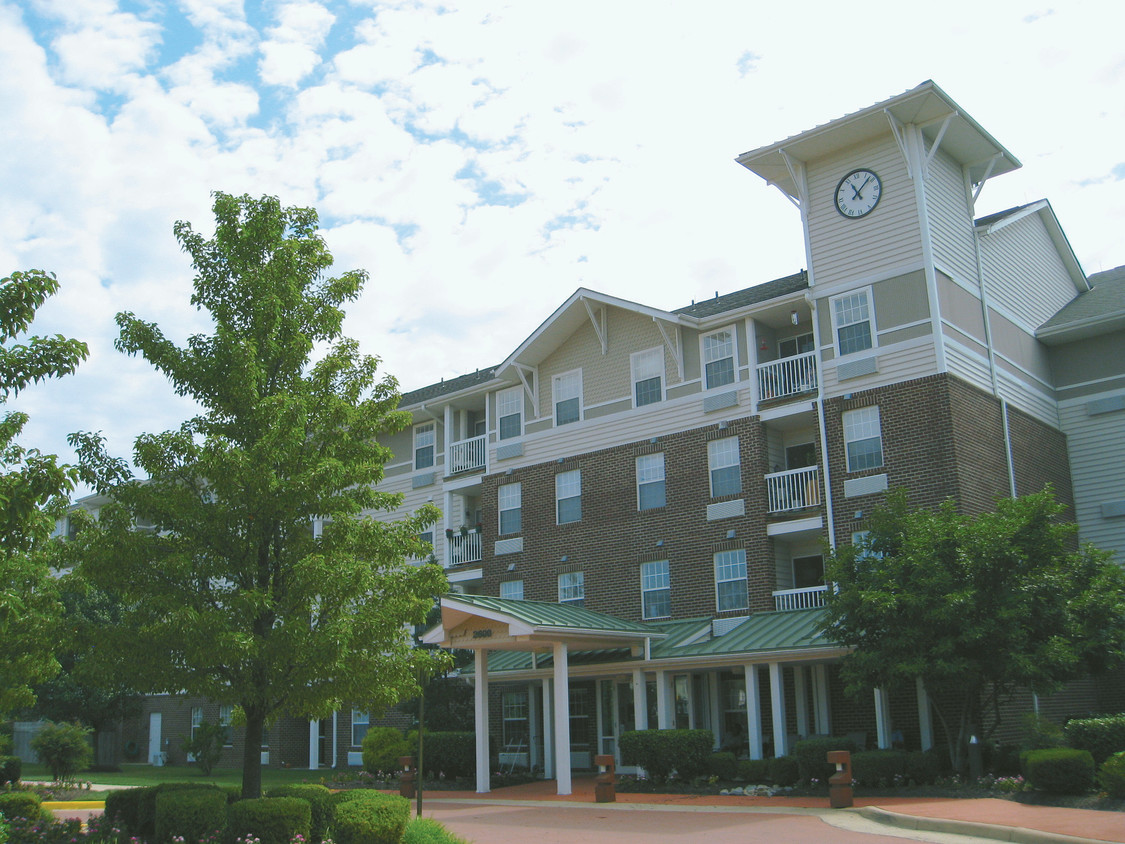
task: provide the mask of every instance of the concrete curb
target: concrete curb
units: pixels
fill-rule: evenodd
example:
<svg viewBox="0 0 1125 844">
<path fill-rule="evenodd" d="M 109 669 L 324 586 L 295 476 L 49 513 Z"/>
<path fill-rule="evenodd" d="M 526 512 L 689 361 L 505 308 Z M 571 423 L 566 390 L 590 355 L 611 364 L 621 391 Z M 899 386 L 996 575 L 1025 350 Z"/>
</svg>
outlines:
<svg viewBox="0 0 1125 844">
<path fill-rule="evenodd" d="M 966 835 L 1025 844 L 1107 844 L 1106 839 L 1092 839 L 1018 827 L 1012 827 L 976 822 L 924 817 L 901 814 L 874 807 L 863 807 L 852 811 L 870 820 L 887 825 L 906 829 Z"/>
</svg>

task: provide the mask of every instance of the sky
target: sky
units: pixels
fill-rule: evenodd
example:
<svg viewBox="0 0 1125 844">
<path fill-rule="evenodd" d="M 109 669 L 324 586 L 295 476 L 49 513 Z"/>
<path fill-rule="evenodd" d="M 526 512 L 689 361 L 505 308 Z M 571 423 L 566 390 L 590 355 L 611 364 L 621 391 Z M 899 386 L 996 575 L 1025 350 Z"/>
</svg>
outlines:
<svg viewBox="0 0 1125 844">
<path fill-rule="evenodd" d="M 315 206 L 337 270 L 366 269 L 371 280 L 348 314 L 344 329 L 408 390 L 501 362 L 579 286 L 667 310 L 790 274 L 806 266 L 798 211 L 776 190 L 734 162 L 735 157 L 933 80 L 1024 165 L 986 184 L 977 205 L 980 215 L 1048 197 L 1087 274 L 1125 264 L 1125 4 L 1111 1 L 823 2 L 572 0 L 568 2 L 312 0 L 0 0 L 0 276 L 35 267 L 57 274 L 61 293 L 41 309 L 33 330 L 85 339 L 91 355 L 74 376 L 29 388 L 7 404 L 32 415 L 21 444 L 73 459 L 65 435 L 76 430 L 103 432 L 112 453 L 129 459 L 136 435 L 176 428 L 195 409 L 146 363 L 114 351 L 115 313 L 130 310 L 179 343 L 210 325 L 189 303 L 194 270 L 171 234 L 178 219 L 210 235 L 212 191 L 278 196 L 284 205 Z"/>
</svg>

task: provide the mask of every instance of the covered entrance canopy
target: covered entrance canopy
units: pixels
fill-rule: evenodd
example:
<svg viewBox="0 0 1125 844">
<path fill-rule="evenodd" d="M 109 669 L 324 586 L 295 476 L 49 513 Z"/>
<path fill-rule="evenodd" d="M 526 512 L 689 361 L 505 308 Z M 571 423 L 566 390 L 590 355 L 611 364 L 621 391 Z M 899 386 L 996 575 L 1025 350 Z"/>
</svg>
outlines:
<svg viewBox="0 0 1125 844">
<path fill-rule="evenodd" d="M 535 653 L 551 653 L 554 682 L 553 707 L 555 712 L 554 753 L 558 794 L 571 794 L 570 730 L 567 716 L 569 702 L 568 655 L 570 649 L 628 648 L 634 657 L 648 657 L 653 639 L 663 639 L 667 635 L 650 626 L 591 611 L 580 606 L 495 598 L 488 596 L 450 594 L 441 599 L 441 623 L 422 637 L 423 642 L 449 648 L 472 649 L 475 653 L 475 700 L 477 793 L 489 792 L 488 665 L 487 652 L 491 650 L 523 651 Z"/>
</svg>

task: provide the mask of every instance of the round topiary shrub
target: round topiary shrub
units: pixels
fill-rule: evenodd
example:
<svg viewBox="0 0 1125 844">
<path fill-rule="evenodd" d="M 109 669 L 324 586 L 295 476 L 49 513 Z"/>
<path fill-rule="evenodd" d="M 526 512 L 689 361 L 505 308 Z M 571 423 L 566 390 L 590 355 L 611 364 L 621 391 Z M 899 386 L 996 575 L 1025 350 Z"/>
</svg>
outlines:
<svg viewBox="0 0 1125 844">
<path fill-rule="evenodd" d="M 220 837 L 226 825 L 227 802 L 225 793 L 216 789 L 196 788 L 192 789 L 166 791 L 157 795 L 155 806 L 155 840 L 161 844 L 171 841 L 174 835 L 180 837 L 185 841 L 200 841 L 214 834 Z"/>
<path fill-rule="evenodd" d="M 310 823 L 310 837 L 313 842 L 322 842 L 332 821 L 334 810 L 333 794 L 327 787 L 317 784 L 292 784 L 273 787 L 267 791 L 265 797 L 294 797 L 308 801 L 311 810 Z"/>
<path fill-rule="evenodd" d="M 362 760 L 364 769 L 373 775 L 390 774 L 399 771 L 398 758 L 409 754 L 408 746 L 402 732 L 392 727 L 370 727 L 362 741 Z"/>
<path fill-rule="evenodd" d="M 736 779 L 738 774 L 738 762 L 734 753 L 727 751 L 720 751 L 707 756 L 706 773 L 709 777 L 713 777 L 723 781 L 732 781 Z"/>
<path fill-rule="evenodd" d="M 368 791 L 368 798 L 348 800 L 337 805 L 333 827 L 333 837 L 338 844 L 399 844 L 409 819 L 410 803 L 403 797 Z"/>
<path fill-rule="evenodd" d="M 0 756 L 0 788 L 10 783 L 14 785 L 20 781 L 22 770 L 22 762 L 19 756 Z"/>
<path fill-rule="evenodd" d="M 257 838 L 261 844 L 289 844 L 298 834 L 307 839 L 310 833 L 311 819 L 311 809 L 308 800 L 294 797 L 272 797 L 237 801 L 228 807 L 227 818 L 227 841 L 234 841 L 251 837 Z"/>
<path fill-rule="evenodd" d="M 1093 787 L 1095 774 L 1094 758 L 1089 751 L 1069 748 L 1056 748 L 1030 751 L 1023 756 L 1027 772 L 1026 778 L 1033 788 L 1043 791 L 1064 794 L 1080 794 L 1088 792 Z"/>
<path fill-rule="evenodd" d="M 8 819 L 19 818 L 34 820 L 40 817 L 41 802 L 39 796 L 33 792 L 18 791 L 14 792 L 0 793 L 0 815 Z"/>
<path fill-rule="evenodd" d="M 1097 777 L 1099 786 L 1111 797 L 1120 799 L 1125 797 L 1125 750 L 1111 756 L 1100 766 Z"/>
</svg>

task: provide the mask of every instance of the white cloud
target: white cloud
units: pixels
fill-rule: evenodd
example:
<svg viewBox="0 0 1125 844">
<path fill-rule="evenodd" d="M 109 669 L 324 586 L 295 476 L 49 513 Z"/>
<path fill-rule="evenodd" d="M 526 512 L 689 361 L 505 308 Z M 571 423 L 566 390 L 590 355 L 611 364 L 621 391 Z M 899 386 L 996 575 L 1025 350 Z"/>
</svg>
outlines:
<svg viewBox="0 0 1125 844">
<path fill-rule="evenodd" d="M 260 46 L 262 58 L 259 64 L 259 76 L 265 84 L 294 87 L 320 64 L 321 59 L 318 52 L 336 17 L 321 4 L 310 2 L 290 2 L 282 5 L 277 12 L 277 25 L 270 28 Z"/>
</svg>

